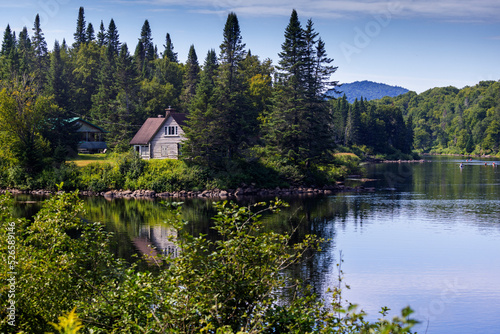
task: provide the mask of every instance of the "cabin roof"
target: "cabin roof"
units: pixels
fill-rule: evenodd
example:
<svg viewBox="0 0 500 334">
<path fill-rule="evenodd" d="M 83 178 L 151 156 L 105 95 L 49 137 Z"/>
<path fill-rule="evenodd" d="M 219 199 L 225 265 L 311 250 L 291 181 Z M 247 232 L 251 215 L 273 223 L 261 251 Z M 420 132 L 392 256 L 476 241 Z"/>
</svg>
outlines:
<svg viewBox="0 0 500 334">
<path fill-rule="evenodd" d="M 76 122 L 81 123 L 81 127 L 85 125 L 88 128 L 89 127 L 97 131 L 94 132 L 99 132 L 106 133 L 107 131 L 96 125 L 79 117 L 73 117 L 75 118 L 71 118 L 68 120 L 70 124 L 71 123 Z"/>
<path fill-rule="evenodd" d="M 186 121 L 186 115 L 183 113 L 178 113 L 168 112 L 166 116 L 167 117 L 148 118 L 135 135 L 132 139 L 129 144 L 132 145 L 147 145 L 154 137 L 157 133 L 162 127 L 166 120 L 171 116 L 176 122 L 180 126 L 185 125 Z"/>
</svg>

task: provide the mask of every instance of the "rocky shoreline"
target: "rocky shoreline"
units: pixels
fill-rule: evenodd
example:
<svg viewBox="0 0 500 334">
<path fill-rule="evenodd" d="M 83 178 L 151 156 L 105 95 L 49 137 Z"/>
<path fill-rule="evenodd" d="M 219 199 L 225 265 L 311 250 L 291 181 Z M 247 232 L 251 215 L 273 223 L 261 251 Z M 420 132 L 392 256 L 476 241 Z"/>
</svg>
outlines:
<svg viewBox="0 0 500 334">
<path fill-rule="evenodd" d="M 319 188 L 315 187 L 299 187 L 266 189 L 256 188 L 252 186 L 245 186 L 234 189 L 228 189 L 226 190 L 218 189 L 199 191 L 186 191 L 164 192 L 158 193 L 152 190 L 113 190 L 102 192 L 82 191 L 78 192 L 83 196 L 101 196 L 110 199 L 117 198 L 142 199 L 146 198 L 150 199 L 159 198 L 205 198 L 222 199 L 254 196 L 259 197 L 305 196 L 324 195 L 328 195 L 340 192 L 347 192 L 374 191 L 375 188 L 360 186 L 353 187 L 347 186 L 341 181 L 336 184 Z M 28 194 L 38 196 L 50 196 L 56 192 L 45 190 L 31 190 L 27 191 L 12 189 L 1 189 L 0 194 L 6 193 L 7 191 L 13 194 Z"/>
</svg>

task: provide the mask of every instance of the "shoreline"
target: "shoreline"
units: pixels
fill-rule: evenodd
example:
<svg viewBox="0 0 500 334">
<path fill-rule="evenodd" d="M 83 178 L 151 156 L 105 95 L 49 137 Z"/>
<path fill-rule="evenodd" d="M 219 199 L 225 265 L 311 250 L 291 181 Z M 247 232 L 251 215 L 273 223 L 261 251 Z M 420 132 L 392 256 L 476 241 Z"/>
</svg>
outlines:
<svg viewBox="0 0 500 334">
<path fill-rule="evenodd" d="M 244 197 L 263 197 L 286 196 L 299 196 L 330 195 L 335 193 L 348 192 L 375 191 L 374 187 L 354 186 L 356 187 L 346 186 L 343 181 L 336 184 L 319 188 L 315 187 L 298 187 L 267 189 L 257 188 L 250 186 L 240 187 L 236 189 L 226 189 L 228 190 L 217 189 L 198 191 L 189 191 L 185 190 L 170 192 L 164 192 L 158 193 L 152 190 L 112 190 L 101 192 L 83 191 L 79 191 L 80 196 L 93 197 L 103 197 L 107 199 L 121 198 L 130 199 L 150 199 L 159 198 L 163 199 L 172 198 L 209 198 L 222 199 Z M 24 194 L 38 196 L 51 196 L 58 192 L 40 189 L 36 190 L 0 189 L 0 194 L 4 194 L 8 192 L 12 194 Z"/>
</svg>

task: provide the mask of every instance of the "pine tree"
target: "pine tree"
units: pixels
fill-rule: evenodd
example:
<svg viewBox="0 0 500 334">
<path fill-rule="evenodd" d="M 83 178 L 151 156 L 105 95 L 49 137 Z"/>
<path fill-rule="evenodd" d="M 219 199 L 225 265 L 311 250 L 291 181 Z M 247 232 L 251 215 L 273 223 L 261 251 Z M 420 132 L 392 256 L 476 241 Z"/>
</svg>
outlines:
<svg viewBox="0 0 500 334">
<path fill-rule="evenodd" d="M 242 39 L 238 20 L 235 13 L 231 12 L 228 15 L 224 29 L 223 36 L 223 42 L 220 46 L 220 61 L 222 66 L 227 68 L 226 72 L 227 74 L 227 87 L 230 93 L 233 89 L 234 91 L 233 81 L 238 64 L 244 59 L 245 53 L 245 45 L 242 41 Z"/>
<path fill-rule="evenodd" d="M 49 63 L 47 44 L 44 37 L 40 24 L 40 18 L 38 13 L 35 18 L 34 27 L 33 29 L 34 33 L 32 41 L 34 60 L 34 71 L 35 79 L 39 86 L 43 87 L 46 81 L 46 75 L 48 68 L 48 61 Z"/>
<path fill-rule="evenodd" d="M 86 40 L 87 42 L 91 42 L 95 40 L 95 32 L 92 23 L 89 23 L 86 30 Z"/>
<path fill-rule="evenodd" d="M 14 34 L 11 30 L 10 25 L 8 24 L 5 30 L 3 39 L 2 46 L 0 53 L 1 56 L 9 57 L 11 54 L 15 49 L 15 39 Z"/>
<path fill-rule="evenodd" d="M 196 93 L 189 107 L 187 125 L 185 132 L 187 140 L 183 146 L 183 155 L 190 161 L 211 167 L 219 166 L 223 158 L 224 153 L 223 149 L 216 144 L 223 139 L 220 136 L 220 131 L 216 131 L 217 127 L 215 103 L 214 99 L 215 83 L 215 79 L 218 66 L 216 53 L 213 49 L 208 52 L 204 63 L 203 70 L 200 75 L 200 80 L 196 88 Z"/>
<path fill-rule="evenodd" d="M 307 139 L 304 135 L 303 124 L 305 111 L 304 94 L 305 96 L 304 77 L 304 65 L 303 63 L 305 43 L 304 38 L 304 32 L 302 28 L 296 11 L 293 10 L 288 24 L 285 30 L 285 40 L 281 47 L 282 51 L 279 54 L 278 79 L 276 83 L 275 94 L 273 98 L 273 109 L 267 117 L 263 125 L 265 136 L 267 146 L 278 154 L 286 158 L 291 162 L 297 162 L 304 157 L 303 146 Z"/>
<path fill-rule="evenodd" d="M 285 41 L 281 47 L 282 50 L 279 54 L 280 59 L 278 69 L 280 72 L 279 78 L 295 89 L 298 95 L 303 89 L 302 85 L 303 79 L 302 77 L 304 72 L 303 67 L 304 66 L 303 62 L 305 42 L 304 39 L 304 32 L 299 21 L 297 12 L 293 9 L 289 23 L 285 31 Z"/>
<path fill-rule="evenodd" d="M 23 29 L 19 35 L 19 40 L 17 44 L 18 53 L 19 57 L 19 72 L 22 74 L 31 72 L 32 68 L 33 52 L 31 41 L 28 35 L 27 27 L 23 27 Z"/>
<path fill-rule="evenodd" d="M 252 138 L 256 133 L 255 121 L 257 116 L 247 93 L 248 89 L 248 83 L 242 74 L 240 66 L 246 54 L 245 45 L 242 40 L 238 19 L 235 13 L 229 13 L 226 22 L 223 33 L 223 41 L 220 47 L 220 63 L 216 85 L 216 106 L 218 113 L 216 117 L 218 126 L 218 130 L 221 134 L 222 142 L 219 144 L 226 153 L 226 159 L 231 160 L 242 155 L 243 151 L 244 143 L 249 143 Z"/>
<path fill-rule="evenodd" d="M 50 95 L 53 95 L 55 103 L 64 110 L 68 109 L 67 108 L 68 98 L 67 91 L 68 85 L 63 79 L 63 69 L 64 65 L 61 59 L 61 51 L 60 46 L 58 41 L 56 40 L 54 44 L 53 50 L 50 56 L 50 66 L 48 76 L 48 81 L 47 90 Z"/>
<path fill-rule="evenodd" d="M 194 46 L 195 45 L 191 45 L 189 51 L 185 69 L 183 84 L 183 90 L 181 98 L 184 108 L 182 109 L 187 110 L 190 104 L 192 99 L 196 92 L 196 87 L 198 83 L 199 79 L 199 75 L 200 69 L 197 56 Z"/>
<path fill-rule="evenodd" d="M 163 55 L 164 59 L 165 57 L 167 58 L 172 62 L 178 63 L 178 60 L 177 53 L 174 52 L 174 47 L 170 37 L 170 35 L 168 32 L 166 35 L 166 43 L 164 46 L 165 49 Z"/>
<path fill-rule="evenodd" d="M 75 34 L 74 32 L 74 37 L 75 41 L 73 45 L 74 48 L 77 49 L 81 46 L 80 45 L 87 42 L 86 28 L 85 24 L 86 25 L 84 13 L 84 8 L 80 6 L 77 22 L 77 26 Z"/>
<path fill-rule="evenodd" d="M 111 132 L 111 138 L 113 135 L 114 126 L 112 125 L 119 123 L 119 117 L 116 111 L 116 107 L 114 103 L 117 93 L 115 83 L 113 76 L 113 68 L 111 63 L 106 54 L 101 54 L 100 61 L 101 65 L 97 80 L 97 87 L 95 93 L 91 96 L 92 106 L 90 111 L 91 119 L 106 130 Z"/>
<path fill-rule="evenodd" d="M 15 33 L 11 31 L 10 26 L 11 25 L 7 25 L 4 36 L 2 44 L 2 48 L 0 52 L 0 61 L 1 67 L 0 69 L 1 73 L 0 78 L 9 78 L 18 71 L 18 63 L 17 61 L 18 57 L 16 47 L 16 42 Z"/>
<path fill-rule="evenodd" d="M 288 24 L 285 30 L 285 39 L 280 54 L 278 79 L 276 84 L 273 109 L 265 119 L 263 126 L 268 147 L 277 153 L 285 157 L 294 164 L 303 164 L 307 168 L 311 163 L 321 160 L 333 145 L 333 122 L 328 103 L 324 95 L 326 88 L 333 84 L 328 81 L 330 75 L 337 69 L 329 65 L 332 61 L 327 55 L 322 41 L 314 30 L 312 20 L 308 21 L 306 29 L 302 29 L 297 13 L 293 10 Z"/>
<path fill-rule="evenodd" d="M 142 76 L 146 78 L 150 76 L 152 71 L 151 65 L 151 61 L 155 60 L 155 48 L 152 41 L 151 29 L 148 20 L 145 21 L 141 29 L 141 36 L 137 45 L 134 56 L 136 64 L 138 71 Z"/>
<path fill-rule="evenodd" d="M 108 58 L 113 61 L 118 56 L 120 49 L 119 35 L 118 32 L 117 28 L 113 19 L 111 19 L 108 28 L 107 32 L 105 36 L 105 45 L 107 45 L 107 50 Z"/>
<path fill-rule="evenodd" d="M 141 124 L 144 120 L 142 116 L 138 115 L 137 110 L 138 83 L 137 74 L 134 67 L 133 60 L 129 53 L 127 44 L 125 43 L 121 45 L 121 46 L 118 58 L 117 57 L 116 76 L 116 87 L 118 95 L 116 96 L 117 111 L 121 117 L 119 123 L 121 126 L 115 130 L 115 142 L 121 142 L 130 138 L 137 129 L 134 125 Z"/>
<path fill-rule="evenodd" d="M 97 34 L 97 43 L 99 46 L 103 46 L 105 44 L 106 38 L 106 31 L 102 19 L 101 21 L 99 31 Z"/>
</svg>

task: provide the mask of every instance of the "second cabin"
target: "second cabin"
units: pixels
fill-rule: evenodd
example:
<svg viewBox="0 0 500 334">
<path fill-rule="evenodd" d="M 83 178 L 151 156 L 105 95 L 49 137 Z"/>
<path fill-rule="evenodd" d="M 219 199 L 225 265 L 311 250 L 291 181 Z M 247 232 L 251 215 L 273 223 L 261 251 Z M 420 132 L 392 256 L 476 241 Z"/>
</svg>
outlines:
<svg viewBox="0 0 500 334">
<path fill-rule="evenodd" d="M 186 116 L 184 113 L 177 113 L 171 108 L 167 108 L 165 116 L 159 115 L 155 118 L 148 118 L 130 142 L 143 159 L 177 159 L 180 154 L 180 146 L 185 139 L 182 127 L 185 126 Z"/>
</svg>

